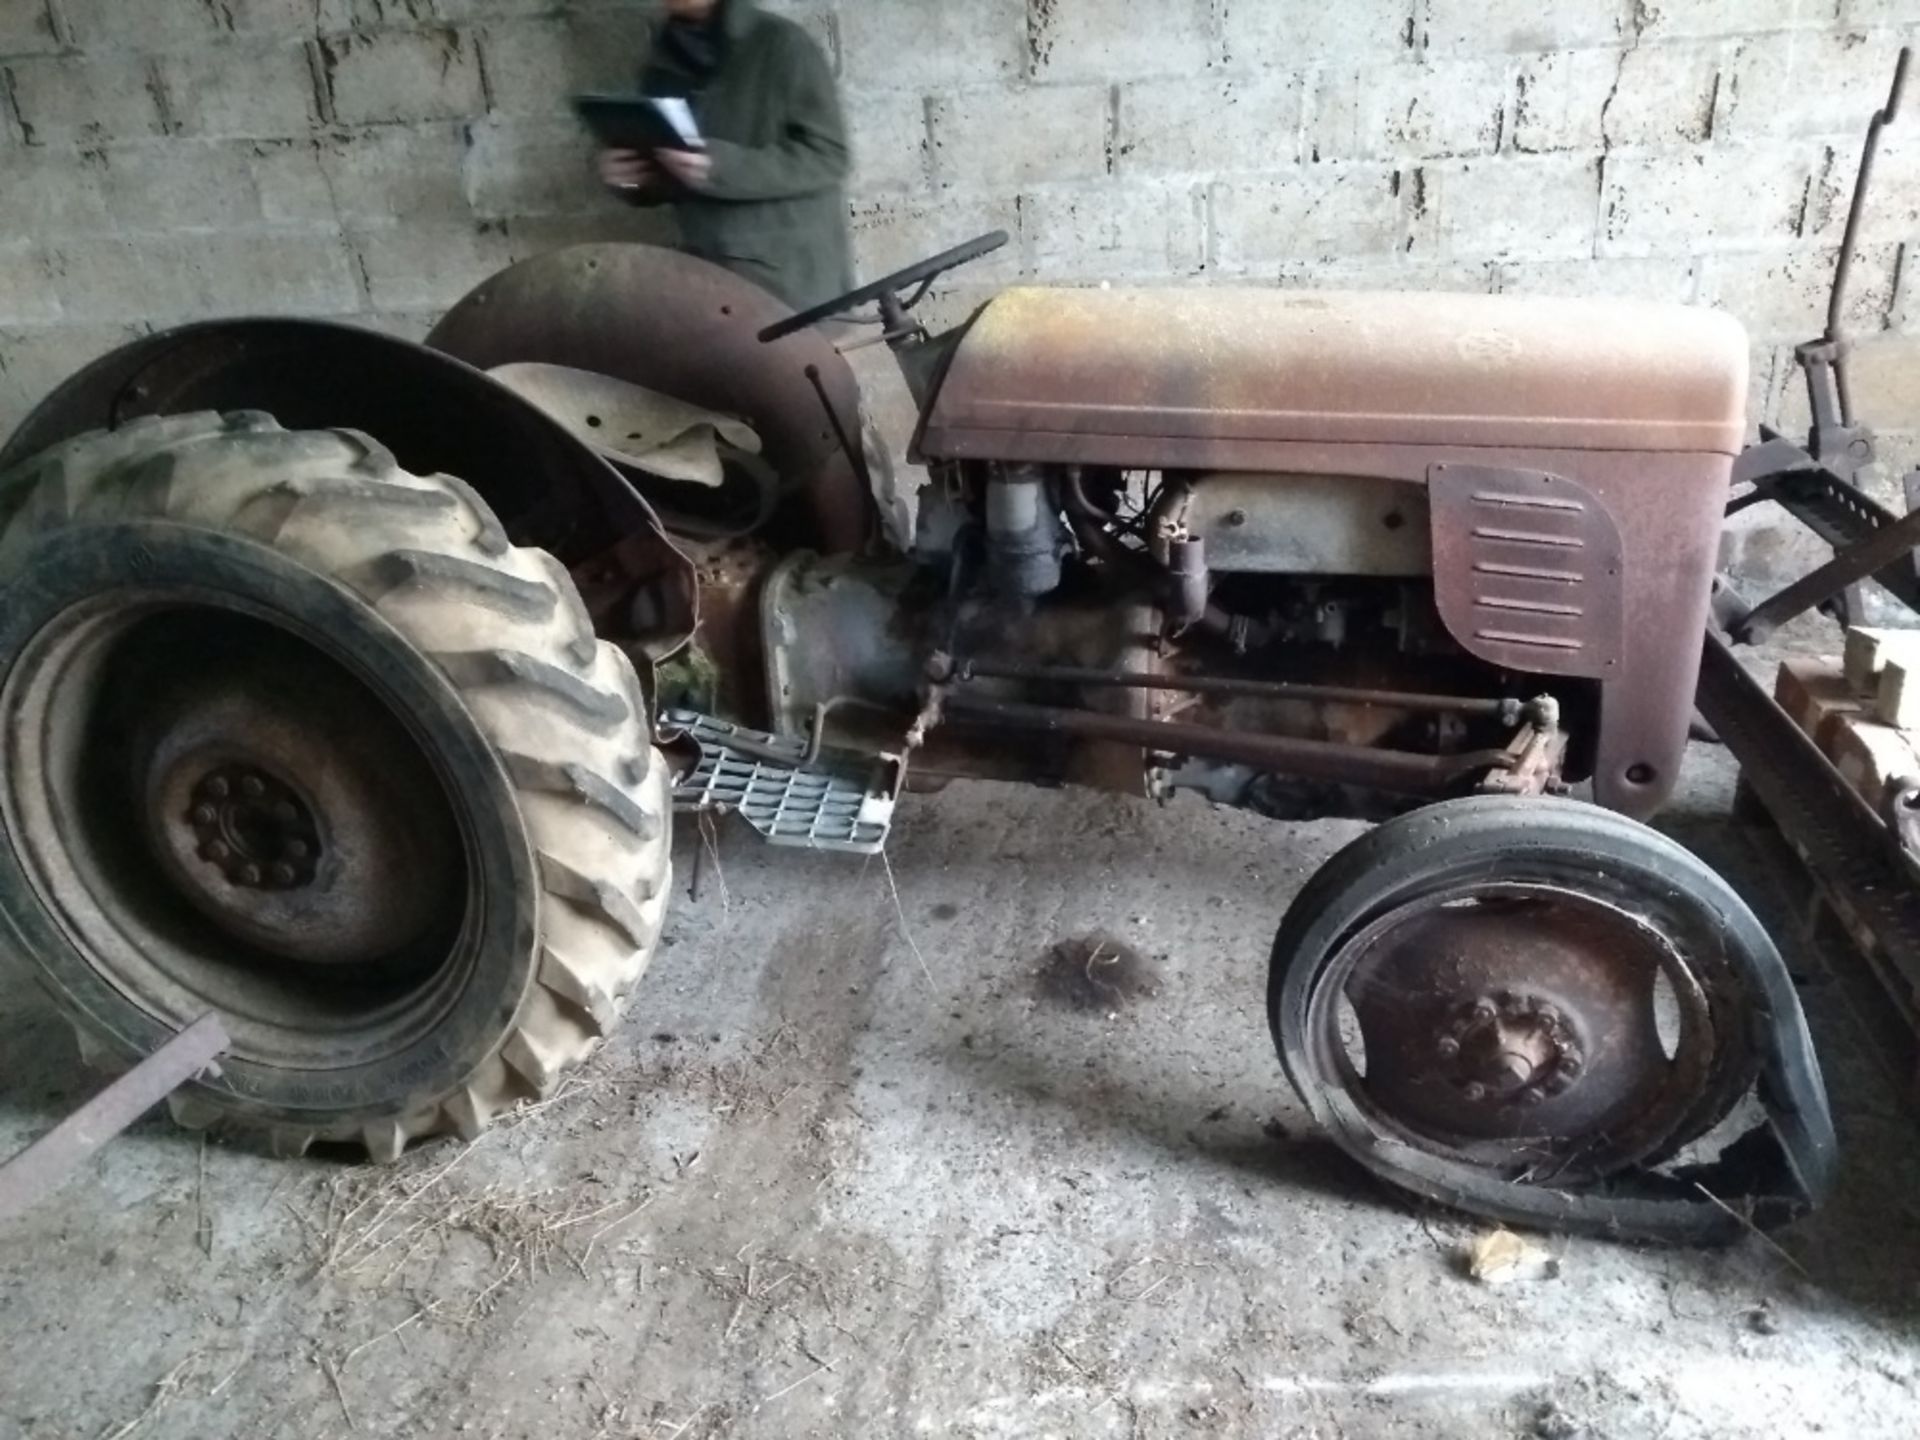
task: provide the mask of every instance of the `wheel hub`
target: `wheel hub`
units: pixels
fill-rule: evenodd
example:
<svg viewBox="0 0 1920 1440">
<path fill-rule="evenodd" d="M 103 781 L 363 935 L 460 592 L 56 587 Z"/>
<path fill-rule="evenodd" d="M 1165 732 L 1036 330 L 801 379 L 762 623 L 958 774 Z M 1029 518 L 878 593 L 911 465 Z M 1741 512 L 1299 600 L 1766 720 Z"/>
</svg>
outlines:
<svg viewBox="0 0 1920 1440">
<path fill-rule="evenodd" d="M 144 801 L 148 847 L 179 896 L 235 938 L 284 961 L 363 965 L 393 956 L 424 936 L 457 888 L 459 844 L 433 776 L 409 761 L 406 737 L 363 689 L 321 669 L 268 659 L 234 674 L 182 678 L 151 704 L 134 747 L 137 793 Z"/>
<path fill-rule="evenodd" d="M 194 787 L 186 823 L 191 827 L 198 857 L 219 871 L 230 884 L 244 889 L 294 890 L 314 884 L 321 857 L 320 834 L 307 804 L 291 786 L 263 770 L 239 763 L 213 767 Z"/>
<path fill-rule="evenodd" d="M 1400 910 L 1351 941 L 1341 993 L 1353 1019 L 1347 1063 L 1373 1111 L 1419 1143 L 1496 1168 L 1572 1174 L 1613 1170 L 1659 1148 L 1691 1115 L 1703 1045 L 1668 1054 L 1660 1032 L 1660 1003 L 1674 1011 L 1685 1034 L 1704 1034 L 1704 997 L 1675 980 L 1666 1000 L 1657 1004 L 1661 974 L 1684 977 L 1684 969 L 1656 934 L 1620 910 L 1560 888 L 1492 885 Z"/>
<path fill-rule="evenodd" d="M 1436 1041 L 1435 1050 L 1443 1074 L 1470 1104 L 1493 1100 L 1531 1105 L 1572 1090 L 1585 1065 L 1581 1042 L 1565 1016 L 1549 1001 L 1535 995 L 1500 991 L 1459 1007 Z"/>
</svg>

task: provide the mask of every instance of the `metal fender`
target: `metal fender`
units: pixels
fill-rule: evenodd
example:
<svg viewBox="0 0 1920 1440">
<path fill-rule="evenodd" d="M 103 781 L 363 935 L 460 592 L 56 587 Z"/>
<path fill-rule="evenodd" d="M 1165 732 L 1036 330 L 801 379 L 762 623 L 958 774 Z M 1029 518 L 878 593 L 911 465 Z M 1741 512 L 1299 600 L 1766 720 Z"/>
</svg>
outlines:
<svg viewBox="0 0 1920 1440">
<path fill-rule="evenodd" d="M 761 437 L 765 457 L 783 480 L 806 495 L 817 547 L 830 554 L 861 550 L 873 529 L 874 507 L 867 486 L 841 445 L 841 433 L 857 444 L 861 429 L 860 388 L 848 364 L 822 332 L 812 329 L 770 346 L 759 343 L 757 333 L 793 312 L 769 292 L 713 264 L 670 250 L 639 244 L 591 244 L 557 250 L 516 265 L 484 282 L 454 307 L 428 337 L 427 344 L 485 371 L 516 362 L 560 365 L 613 377 L 748 421 Z"/>
</svg>

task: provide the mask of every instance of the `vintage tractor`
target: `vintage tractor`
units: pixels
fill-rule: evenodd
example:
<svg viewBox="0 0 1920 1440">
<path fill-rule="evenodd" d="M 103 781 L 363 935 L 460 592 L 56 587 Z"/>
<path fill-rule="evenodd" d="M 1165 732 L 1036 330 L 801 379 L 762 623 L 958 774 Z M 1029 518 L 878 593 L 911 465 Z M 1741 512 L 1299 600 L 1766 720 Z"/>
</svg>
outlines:
<svg viewBox="0 0 1920 1440">
<path fill-rule="evenodd" d="M 1747 906 L 1697 858 L 1640 823 L 1671 792 L 1687 741 L 1730 472 L 1744 441 L 1747 343 L 1733 320 L 1677 306 L 1441 295 L 1013 289 L 937 336 L 913 312 L 938 277 L 1005 241 L 996 234 L 800 316 L 717 267 L 642 245 L 571 248 L 504 271 L 456 306 L 423 347 L 336 325 L 262 319 L 194 325 L 139 340 L 78 374 L 31 415 L 0 457 L 0 699 L 8 737 L 0 898 L 10 936 L 94 1052 L 136 1059 L 207 1011 L 226 1024 L 232 1052 L 172 1102 L 181 1122 L 255 1132 L 283 1151 L 349 1141 L 381 1160 L 444 1130 L 471 1136 L 582 1061 L 634 997 L 668 904 L 670 814 L 737 812 L 775 843 L 871 853 L 884 844 L 898 794 L 964 777 L 1093 785 L 1175 802 L 1183 791 L 1284 819 L 1355 816 L 1384 821 L 1312 879 L 1279 928 L 1267 1003 L 1284 1070 L 1331 1137 L 1372 1171 L 1424 1196 L 1515 1221 L 1688 1241 L 1793 1217 L 1820 1198 L 1832 1169 L 1832 1127 L 1800 1008 L 1779 954 Z M 920 411 L 913 451 L 929 473 L 909 523 L 864 425 L 858 385 L 823 323 L 871 305 Z M 674 403 L 736 438 L 682 474 L 646 460 Z"/>
</svg>

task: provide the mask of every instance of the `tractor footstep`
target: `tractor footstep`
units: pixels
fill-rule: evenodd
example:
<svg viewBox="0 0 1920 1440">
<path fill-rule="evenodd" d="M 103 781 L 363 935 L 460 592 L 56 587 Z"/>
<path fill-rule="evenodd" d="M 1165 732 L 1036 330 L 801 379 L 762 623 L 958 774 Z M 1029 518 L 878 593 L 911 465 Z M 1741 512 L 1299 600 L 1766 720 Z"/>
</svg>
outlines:
<svg viewBox="0 0 1920 1440">
<path fill-rule="evenodd" d="M 774 845 L 862 854 L 879 854 L 885 847 L 906 768 L 901 757 L 824 753 L 809 766 L 805 743 L 756 731 L 692 711 L 672 710 L 662 715 L 661 728 L 666 735 L 681 735 L 698 746 L 700 761 L 677 781 L 674 798 L 676 812 L 686 814 L 737 812 Z"/>
</svg>

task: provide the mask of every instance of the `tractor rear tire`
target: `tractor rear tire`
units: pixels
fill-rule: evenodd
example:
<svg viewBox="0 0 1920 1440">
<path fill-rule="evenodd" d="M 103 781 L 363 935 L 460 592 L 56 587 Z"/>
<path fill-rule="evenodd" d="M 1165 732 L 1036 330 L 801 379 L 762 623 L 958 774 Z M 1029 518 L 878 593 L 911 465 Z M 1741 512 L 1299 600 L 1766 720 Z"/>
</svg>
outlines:
<svg viewBox="0 0 1920 1440">
<path fill-rule="evenodd" d="M 217 1070 L 173 1096 L 180 1122 L 261 1137 L 281 1154 L 342 1141 L 386 1162 L 415 1139 L 451 1130 L 471 1140 L 520 1102 L 543 1098 L 608 1035 L 655 949 L 669 887 L 670 780 L 631 661 L 597 637 L 563 566 L 542 551 L 513 547 L 493 514 L 462 481 L 407 474 L 377 442 L 351 431 L 290 433 L 262 414 L 150 417 L 58 446 L 0 479 L 0 709 L 12 751 L 0 795 L 0 925 L 97 1060 L 133 1062 L 209 1010 L 220 1015 L 235 1043 Z"/>
</svg>

